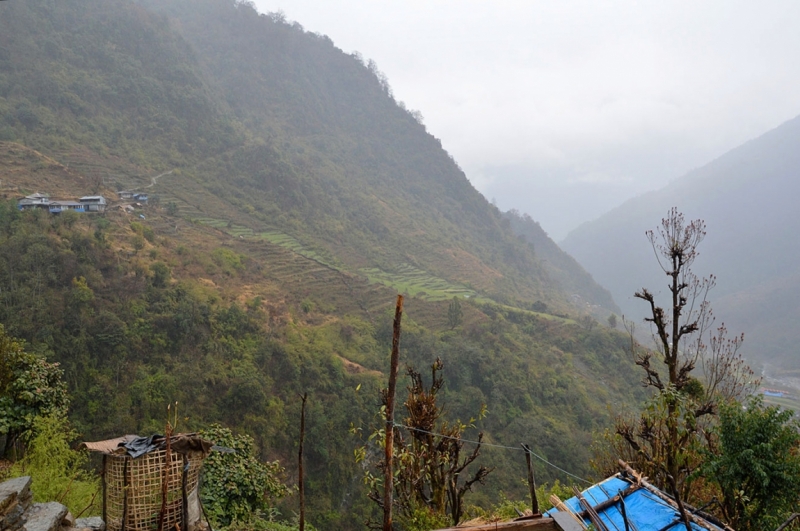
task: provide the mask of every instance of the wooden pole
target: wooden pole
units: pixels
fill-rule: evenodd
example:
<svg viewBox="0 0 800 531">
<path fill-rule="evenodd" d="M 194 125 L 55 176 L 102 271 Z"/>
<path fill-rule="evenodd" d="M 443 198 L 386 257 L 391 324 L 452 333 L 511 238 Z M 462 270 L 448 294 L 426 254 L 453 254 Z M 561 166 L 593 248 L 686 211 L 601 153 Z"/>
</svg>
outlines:
<svg viewBox="0 0 800 531">
<path fill-rule="evenodd" d="M 164 522 L 167 510 L 167 505 L 168 491 L 170 479 L 171 455 L 171 448 L 172 426 L 168 420 L 166 427 L 165 434 L 166 444 L 162 478 L 161 491 L 162 500 L 157 529 L 160 531 L 164 531 Z"/>
<path fill-rule="evenodd" d="M 539 505 L 536 490 L 536 486 L 531 461 L 531 451 L 528 445 L 523 444 L 521 445 L 525 452 L 528 476 L 527 476 L 531 499 L 532 509 L 532 514 L 535 515 L 540 514 Z"/>
<path fill-rule="evenodd" d="M 656 487 L 651 484 L 640 474 L 628 465 L 625 461 L 618 459 L 618 464 L 629 476 L 633 477 L 637 484 L 643 487 L 649 492 L 658 497 L 676 509 L 680 515 L 679 507 L 673 498 L 669 496 Z M 714 516 L 694 508 L 688 504 L 684 504 L 688 511 L 699 516 L 726 531 L 734 531 L 732 528 Z M 680 522 L 684 521 L 682 516 L 678 521 Z M 689 519 L 693 519 L 692 515 L 688 515 Z"/>
<path fill-rule="evenodd" d="M 620 511 L 623 518 L 624 525 L 625 527 L 625 531 L 630 531 L 630 525 L 627 517 L 626 508 L 624 500 L 624 493 L 621 491 L 619 491 L 618 496 L 620 504 Z"/>
<path fill-rule="evenodd" d="M 108 521 L 107 516 L 107 483 L 106 479 L 107 463 L 107 455 L 103 453 L 102 460 L 102 470 L 101 477 L 102 493 L 103 497 L 102 502 L 102 517 L 104 522 Z"/>
<path fill-rule="evenodd" d="M 614 505 L 618 502 L 622 502 L 624 497 L 634 492 L 641 487 L 638 485 L 633 485 L 623 490 L 625 491 L 620 491 L 618 495 L 611 498 L 605 501 L 592 506 L 593 510 L 599 513 L 600 512 L 605 510 Z M 582 517 L 588 517 L 588 513 L 582 511 L 577 514 Z"/>
<path fill-rule="evenodd" d="M 389 384 L 386 395 L 385 462 L 383 509 L 384 514 L 382 531 L 392 531 L 393 478 L 393 441 L 394 419 L 394 406 L 399 358 L 399 344 L 401 329 L 401 322 L 403 306 L 403 296 L 398 294 L 397 298 L 395 316 L 393 326 L 393 338 L 390 365 Z"/>
<path fill-rule="evenodd" d="M 589 519 L 597 531 L 608 531 L 607 527 L 598 514 L 592 507 L 585 498 L 577 487 L 573 486 L 573 491 L 578 499 L 580 504 L 587 513 Z"/>
<path fill-rule="evenodd" d="M 307 393 L 305 393 L 301 396 L 302 404 L 301 408 L 300 431 L 300 436 L 298 457 L 299 479 L 299 500 L 300 504 L 299 523 L 299 531 L 304 531 L 305 527 L 305 504 L 304 481 L 303 455 L 304 449 L 305 423 L 305 410 L 307 397 Z"/>
<path fill-rule="evenodd" d="M 783 524 L 776 529 L 776 531 L 782 531 L 788 527 L 793 521 L 799 517 L 800 517 L 800 513 L 793 513 Z"/>
</svg>

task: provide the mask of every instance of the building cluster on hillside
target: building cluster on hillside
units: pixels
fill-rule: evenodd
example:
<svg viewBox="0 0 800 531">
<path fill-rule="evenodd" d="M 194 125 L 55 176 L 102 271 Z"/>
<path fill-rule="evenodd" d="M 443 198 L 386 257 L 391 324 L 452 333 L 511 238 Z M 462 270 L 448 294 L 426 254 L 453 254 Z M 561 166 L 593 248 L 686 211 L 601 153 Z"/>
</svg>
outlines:
<svg viewBox="0 0 800 531">
<path fill-rule="evenodd" d="M 791 398 L 794 396 L 789 393 L 785 391 L 777 389 L 773 389 L 762 387 L 760 390 L 761 394 L 767 397 L 778 398 Z"/>
<path fill-rule="evenodd" d="M 97 213 L 104 212 L 107 206 L 107 200 L 102 196 L 97 195 L 80 197 L 78 201 L 68 200 L 51 200 L 47 194 L 36 193 L 23 198 L 18 201 L 18 209 L 23 210 L 42 209 L 50 212 L 56 214 L 66 211 L 85 212 L 93 212 Z"/>
<path fill-rule="evenodd" d="M 119 191 L 117 193 L 119 200 L 124 201 L 133 201 L 145 204 L 148 202 L 148 194 L 139 192 L 131 191 Z"/>
<path fill-rule="evenodd" d="M 84 213 L 104 213 L 108 205 L 108 200 L 104 197 L 100 195 L 93 195 L 80 197 L 77 201 L 73 200 L 57 200 L 51 199 L 49 195 L 38 192 L 18 200 L 18 206 L 19 210 L 27 210 L 40 209 L 49 211 L 50 213 L 57 214 L 66 211 L 72 211 Z M 117 193 L 120 201 L 134 201 L 139 207 L 148 203 L 148 194 L 130 191 L 121 191 Z M 133 211 L 133 206 L 129 208 Z"/>
</svg>

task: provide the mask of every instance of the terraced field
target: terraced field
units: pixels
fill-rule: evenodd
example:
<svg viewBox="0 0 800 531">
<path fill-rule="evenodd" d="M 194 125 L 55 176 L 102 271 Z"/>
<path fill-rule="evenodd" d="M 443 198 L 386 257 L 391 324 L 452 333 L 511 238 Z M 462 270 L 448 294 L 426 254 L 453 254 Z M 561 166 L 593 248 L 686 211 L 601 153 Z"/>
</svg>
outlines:
<svg viewBox="0 0 800 531">
<path fill-rule="evenodd" d="M 364 275 L 373 283 L 380 283 L 390 287 L 398 292 L 431 301 L 438 301 L 451 299 L 455 296 L 466 298 L 472 298 L 478 301 L 485 300 L 480 298 L 475 291 L 466 286 L 452 283 L 444 279 L 433 276 L 426 272 L 408 264 L 402 264 L 393 272 L 386 272 L 376 268 L 365 268 L 358 271 Z"/>
<path fill-rule="evenodd" d="M 334 270 L 341 271 L 341 267 L 335 264 L 333 260 L 325 258 L 319 253 L 302 245 L 300 242 L 291 236 L 276 230 L 260 232 L 258 236 L 274 244 L 279 245 L 307 258 L 315 261 Z"/>
<path fill-rule="evenodd" d="M 402 264 L 391 272 L 371 267 L 350 272 L 333 258 L 281 231 L 261 224 L 233 205 L 217 197 L 189 176 L 177 171 L 173 174 L 165 174 L 148 189 L 152 197 L 157 197 L 162 208 L 174 203 L 177 216 L 221 231 L 252 247 L 248 253 L 262 264 L 267 276 L 285 285 L 293 293 L 322 293 L 326 303 L 342 309 L 358 309 L 369 313 L 390 305 L 395 292 L 428 301 L 447 301 L 455 296 L 485 302 L 472 287 L 451 282 L 408 264 Z M 118 166 L 115 161 L 101 160 L 87 150 L 67 150 L 54 154 L 59 161 L 76 173 L 95 182 L 102 180 L 106 187 L 114 190 L 146 188 L 151 183 L 151 176 L 137 173 L 138 168 Z M 178 230 L 178 226 L 169 221 L 168 217 L 155 216 L 152 223 L 157 230 L 167 232 Z"/>
<path fill-rule="evenodd" d="M 363 312 L 370 318 L 383 310 L 392 306 L 395 292 L 382 285 L 371 284 L 367 279 L 330 268 L 280 245 L 262 239 L 243 243 L 247 248 L 248 254 L 260 264 L 265 278 L 281 285 L 287 293 L 293 293 L 299 301 L 312 296 L 315 304 L 344 313 L 356 313 Z"/>
</svg>

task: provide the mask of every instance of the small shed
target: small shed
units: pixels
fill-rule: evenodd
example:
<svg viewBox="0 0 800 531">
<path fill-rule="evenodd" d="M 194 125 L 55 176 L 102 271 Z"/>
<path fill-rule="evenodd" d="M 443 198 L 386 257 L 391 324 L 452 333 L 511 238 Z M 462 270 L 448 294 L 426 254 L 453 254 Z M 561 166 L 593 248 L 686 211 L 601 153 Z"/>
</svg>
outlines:
<svg viewBox="0 0 800 531">
<path fill-rule="evenodd" d="M 18 210 L 28 210 L 37 208 L 41 208 L 45 209 L 49 208 L 49 195 L 40 193 L 37 193 L 30 195 L 18 200 Z"/>
<path fill-rule="evenodd" d="M 650 483 L 625 464 L 621 463 L 625 470 L 594 485 L 565 501 L 554 499 L 556 507 L 545 513 L 545 516 L 556 517 L 560 515 L 569 517 L 582 529 L 586 529 L 592 524 L 598 531 L 621 529 L 634 529 L 640 531 L 662 531 L 670 529 L 685 529 L 676 502 L 668 495 Z M 712 516 L 685 503 L 689 516 L 691 528 L 695 531 L 732 531 L 729 527 Z"/>
<path fill-rule="evenodd" d="M 210 451 L 213 444 L 194 434 L 176 434 L 169 438 L 159 435 L 144 437 L 129 435 L 110 440 L 82 443 L 83 448 L 103 454 L 102 486 L 103 490 L 103 517 L 107 531 L 150 531 L 154 529 L 189 531 L 206 531 L 208 527 L 204 521 L 198 492 L 199 476 L 203 461 Z"/>
<path fill-rule="evenodd" d="M 79 202 L 84 205 L 84 210 L 87 212 L 104 212 L 107 205 L 107 201 L 105 197 L 98 195 L 94 196 L 85 196 L 80 198 Z"/>
</svg>

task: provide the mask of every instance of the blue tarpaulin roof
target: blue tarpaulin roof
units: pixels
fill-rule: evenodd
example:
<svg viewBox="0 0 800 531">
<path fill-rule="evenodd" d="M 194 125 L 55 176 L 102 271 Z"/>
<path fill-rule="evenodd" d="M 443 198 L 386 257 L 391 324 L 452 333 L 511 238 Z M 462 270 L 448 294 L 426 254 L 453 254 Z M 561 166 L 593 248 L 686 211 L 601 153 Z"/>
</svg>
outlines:
<svg viewBox="0 0 800 531">
<path fill-rule="evenodd" d="M 668 527 L 677 531 L 685 528 L 679 520 L 679 514 L 677 509 L 657 496 L 645 487 L 641 487 L 624 497 L 625 511 L 632 530 L 645 531 L 659 531 L 674 523 L 674 527 Z M 634 484 L 618 476 L 614 476 L 592 486 L 581 493 L 590 505 L 595 506 L 617 495 Z M 619 502 L 597 513 L 606 525 L 610 531 L 625 531 L 625 526 Z M 577 497 L 573 497 L 563 502 L 574 513 L 578 513 L 583 510 Z M 722 529 L 704 520 L 705 528 L 693 523 L 691 528 L 698 531 L 717 530 Z M 554 508 L 544 514 L 548 516 L 559 511 Z M 586 518 L 584 523 L 588 526 L 591 522 Z"/>
</svg>

